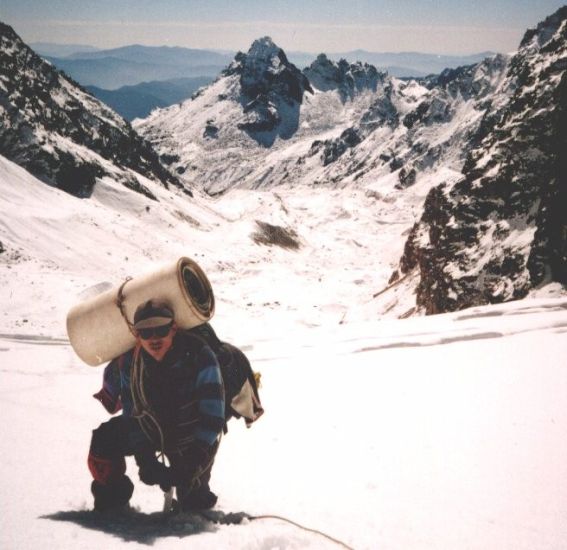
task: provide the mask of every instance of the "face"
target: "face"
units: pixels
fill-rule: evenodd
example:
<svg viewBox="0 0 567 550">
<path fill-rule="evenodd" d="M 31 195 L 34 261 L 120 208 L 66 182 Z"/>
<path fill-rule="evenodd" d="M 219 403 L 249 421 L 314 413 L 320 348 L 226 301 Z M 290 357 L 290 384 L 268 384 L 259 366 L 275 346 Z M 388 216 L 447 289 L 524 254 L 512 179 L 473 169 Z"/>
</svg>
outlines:
<svg viewBox="0 0 567 550">
<path fill-rule="evenodd" d="M 162 360 L 172 346 L 174 337 L 178 327 L 173 323 L 168 333 L 164 337 L 154 331 L 149 338 L 142 338 L 140 332 L 137 333 L 137 337 L 143 349 L 154 358 L 158 362 Z"/>
</svg>

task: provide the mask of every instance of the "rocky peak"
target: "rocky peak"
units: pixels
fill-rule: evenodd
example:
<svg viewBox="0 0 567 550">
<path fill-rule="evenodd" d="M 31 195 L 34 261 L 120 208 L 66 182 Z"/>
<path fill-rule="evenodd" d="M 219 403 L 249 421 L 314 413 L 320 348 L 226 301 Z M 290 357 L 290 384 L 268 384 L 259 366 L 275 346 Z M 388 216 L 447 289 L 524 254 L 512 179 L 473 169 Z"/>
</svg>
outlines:
<svg viewBox="0 0 567 550">
<path fill-rule="evenodd" d="M 40 57 L 21 40 L 11 27 L 0 23 L 0 153 L 28 170 L 40 179 L 79 197 L 89 197 L 97 178 L 106 175 L 135 190 L 152 196 L 132 171 L 159 182 L 166 186 L 170 183 L 181 185 L 161 164 L 152 147 L 139 136 L 128 123 L 106 106 L 90 95 L 75 82 Z"/>
<path fill-rule="evenodd" d="M 373 65 L 365 63 L 357 62 L 353 64 L 349 64 L 345 59 L 341 59 L 338 63 L 329 59 L 325 54 L 320 54 L 316 59 L 308 68 L 304 69 L 303 73 L 316 88 L 322 91 L 338 90 L 343 100 L 350 98 L 357 92 L 367 89 L 367 90 L 376 91 L 378 86 L 384 79 L 387 74 L 379 72 Z"/>
<path fill-rule="evenodd" d="M 543 21 L 538 24 L 536 28 L 528 30 L 525 34 L 520 45 L 520 48 L 541 49 L 553 38 L 567 19 L 567 6 L 563 6 L 553 14 L 548 17 Z"/>
<path fill-rule="evenodd" d="M 466 99 L 473 98 L 480 99 L 490 93 L 494 92 L 494 81 L 500 79 L 506 68 L 509 59 L 506 55 L 496 54 L 476 64 L 458 67 L 453 69 L 449 68 L 444 70 L 438 75 L 433 75 L 424 79 L 423 82 L 431 91 L 437 88 L 443 90 L 453 98 L 459 95 Z"/>
<path fill-rule="evenodd" d="M 247 54 L 239 52 L 232 63 L 222 74 L 230 76 L 236 74 L 240 76 L 241 92 L 253 101 L 262 95 L 269 95 L 276 96 L 289 102 L 302 102 L 305 91 L 313 92 L 309 82 L 297 67 L 288 61 L 285 52 L 274 43 L 270 37 L 264 37 L 254 41 Z"/>
<path fill-rule="evenodd" d="M 449 311 L 480 304 L 500 302 L 524 297 L 533 288 L 545 282 L 557 281 L 567 285 L 567 228 L 563 205 L 567 204 L 566 163 L 564 152 L 567 148 L 567 10 L 563 8 L 526 35 L 519 50 L 509 62 L 509 68 L 500 89 L 501 97 L 496 96 L 485 116 L 463 169 L 462 178 L 453 185 L 440 185 L 431 190 L 426 200 L 422 218 L 409 235 L 401 265 L 402 273 L 414 268 L 420 269 L 420 282 L 417 292 L 417 304 L 430 313 Z"/>
<path fill-rule="evenodd" d="M 283 50 L 275 44 L 269 35 L 256 40 L 252 44 L 247 55 L 247 62 L 254 64 L 259 64 L 263 63 L 267 65 L 272 64 L 275 60 L 279 60 L 282 64 L 287 64 L 288 62 L 287 58 Z"/>
<path fill-rule="evenodd" d="M 276 45 L 269 37 L 264 37 L 253 42 L 247 54 L 239 52 L 229 67 L 223 72 L 222 77 L 238 75 L 240 84 L 240 101 L 243 107 L 244 119 L 237 126 L 263 146 L 272 146 L 277 136 L 287 139 L 297 131 L 299 118 L 300 105 L 302 104 L 305 92 L 314 93 L 308 80 L 295 65 L 289 62 L 283 50 Z"/>
</svg>

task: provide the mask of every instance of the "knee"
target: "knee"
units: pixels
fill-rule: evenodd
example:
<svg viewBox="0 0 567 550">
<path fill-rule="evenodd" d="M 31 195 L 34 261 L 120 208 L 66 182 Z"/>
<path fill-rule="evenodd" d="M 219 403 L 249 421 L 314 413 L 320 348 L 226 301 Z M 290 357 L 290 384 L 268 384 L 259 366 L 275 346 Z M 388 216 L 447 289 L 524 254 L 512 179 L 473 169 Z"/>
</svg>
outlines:
<svg viewBox="0 0 567 550">
<path fill-rule="evenodd" d="M 122 448 L 124 444 L 124 435 L 117 418 L 116 418 L 102 424 L 92 432 L 90 448 L 90 452 L 98 456 L 110 457 L 124 455 Z"/>
</svg>

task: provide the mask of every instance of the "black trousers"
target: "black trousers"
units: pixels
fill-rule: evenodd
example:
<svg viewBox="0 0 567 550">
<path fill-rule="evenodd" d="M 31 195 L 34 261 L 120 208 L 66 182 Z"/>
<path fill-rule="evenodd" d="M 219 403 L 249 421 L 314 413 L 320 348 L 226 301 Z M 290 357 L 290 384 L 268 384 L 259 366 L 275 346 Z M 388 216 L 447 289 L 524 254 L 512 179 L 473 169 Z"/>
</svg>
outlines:
<svg viewBox="0 0 567 550">
<path fill-rule="evenodd" d="M 88 459 L 88 467 L 94 479 L 102 485 L 111 484 L 124 476 L 126 471 L 125 457 L 151 452 L 155 453 L 161 450 L 149 440 L 143 431 L 137 419 L 121 415 L 112 418 L 108 421 L 101 424 L 97 429 L 93 429 Z M 206 467 L 199 476 L 197 486 L 207 487 L 210 480 L 212 467 L 218 447 L 218 443 L 213 446 Z M 166 454 L 167 458 L 172 466 L 182 467 L 183 462 L 190 458 L 178 453 Z"/>
</svg>

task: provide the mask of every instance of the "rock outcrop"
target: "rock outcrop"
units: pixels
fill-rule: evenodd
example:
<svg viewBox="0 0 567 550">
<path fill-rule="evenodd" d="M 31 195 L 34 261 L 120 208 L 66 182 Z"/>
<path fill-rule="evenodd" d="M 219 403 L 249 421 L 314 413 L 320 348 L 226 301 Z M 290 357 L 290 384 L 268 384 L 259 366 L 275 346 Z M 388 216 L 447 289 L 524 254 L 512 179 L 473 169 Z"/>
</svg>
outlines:
<svg viewBox="0 0 567 550">
<path fill-rule="evenodd" d="M 98 178 L 108 175 L 128 187 L 152 197 L 153 195 L 135 174 L 140 174 L 165 186 L 170 184 L 181 185 L 162 165 L 152 147 L 137 134 L 128 123 L 66 76 L 33 52 L 8 25 L 0 23 L 0 153 L 20 165 L 45 182 L 79 197 L 89 197 Z"/>
<path fill-rule="evenodd" d="M 386 77 L 386 73 L 380 72 L 372 65 L 366 63 L 358 62 L 351 64 L 342 58 L 339 62 L 332 61 L 324 54 L 320 54 L 316 59 L 308 68 L 304 69 L 303 73 L 314 87 L 321 91 L 338 90 L 343 101 L 353 98 L 355 94 L 367 90 L 375 92 L 379 84 L 383 82 Z"/>
<path fill-rule="evenodd" d="M 471 150 L 463 169 L 463 177 L 453 185 L 442 184 L 432 189 L 427 197 L 421 219 L 411 230 L 400 265 L 402 273 L 418 267 L 420 275 L 416 304 L 431 313 L 456 310 L 479 304 L 496 303 L 524 297 L 533 287 L 552 280 L 567 284 L 567 217 L 564 212 L 567 201 L 567 117 L 567 7 L 564 7 L 525 35 L 519 50 L 509 63 L 506 77 L 485 116 L 474 138 L 475 147 Z"/>
<path fill-rule="evenodd" d="M 274 44 L 270 37 L 255 40 L 247 54 L 239 52 L 232 63 L 221 75 L 226 76 L 239 75 L 244 112 L 247 114 L 247 121 L 239 123 L 239 127 L 260 143 L 267 146 L 271 145 L 278 135 L 284 139 L 292 136 L 298 128 L 299 109 L 306 92 L 313 92 L 308 80 L 295 65 L 289 62 L 283 50 Z"/>
</svg>

